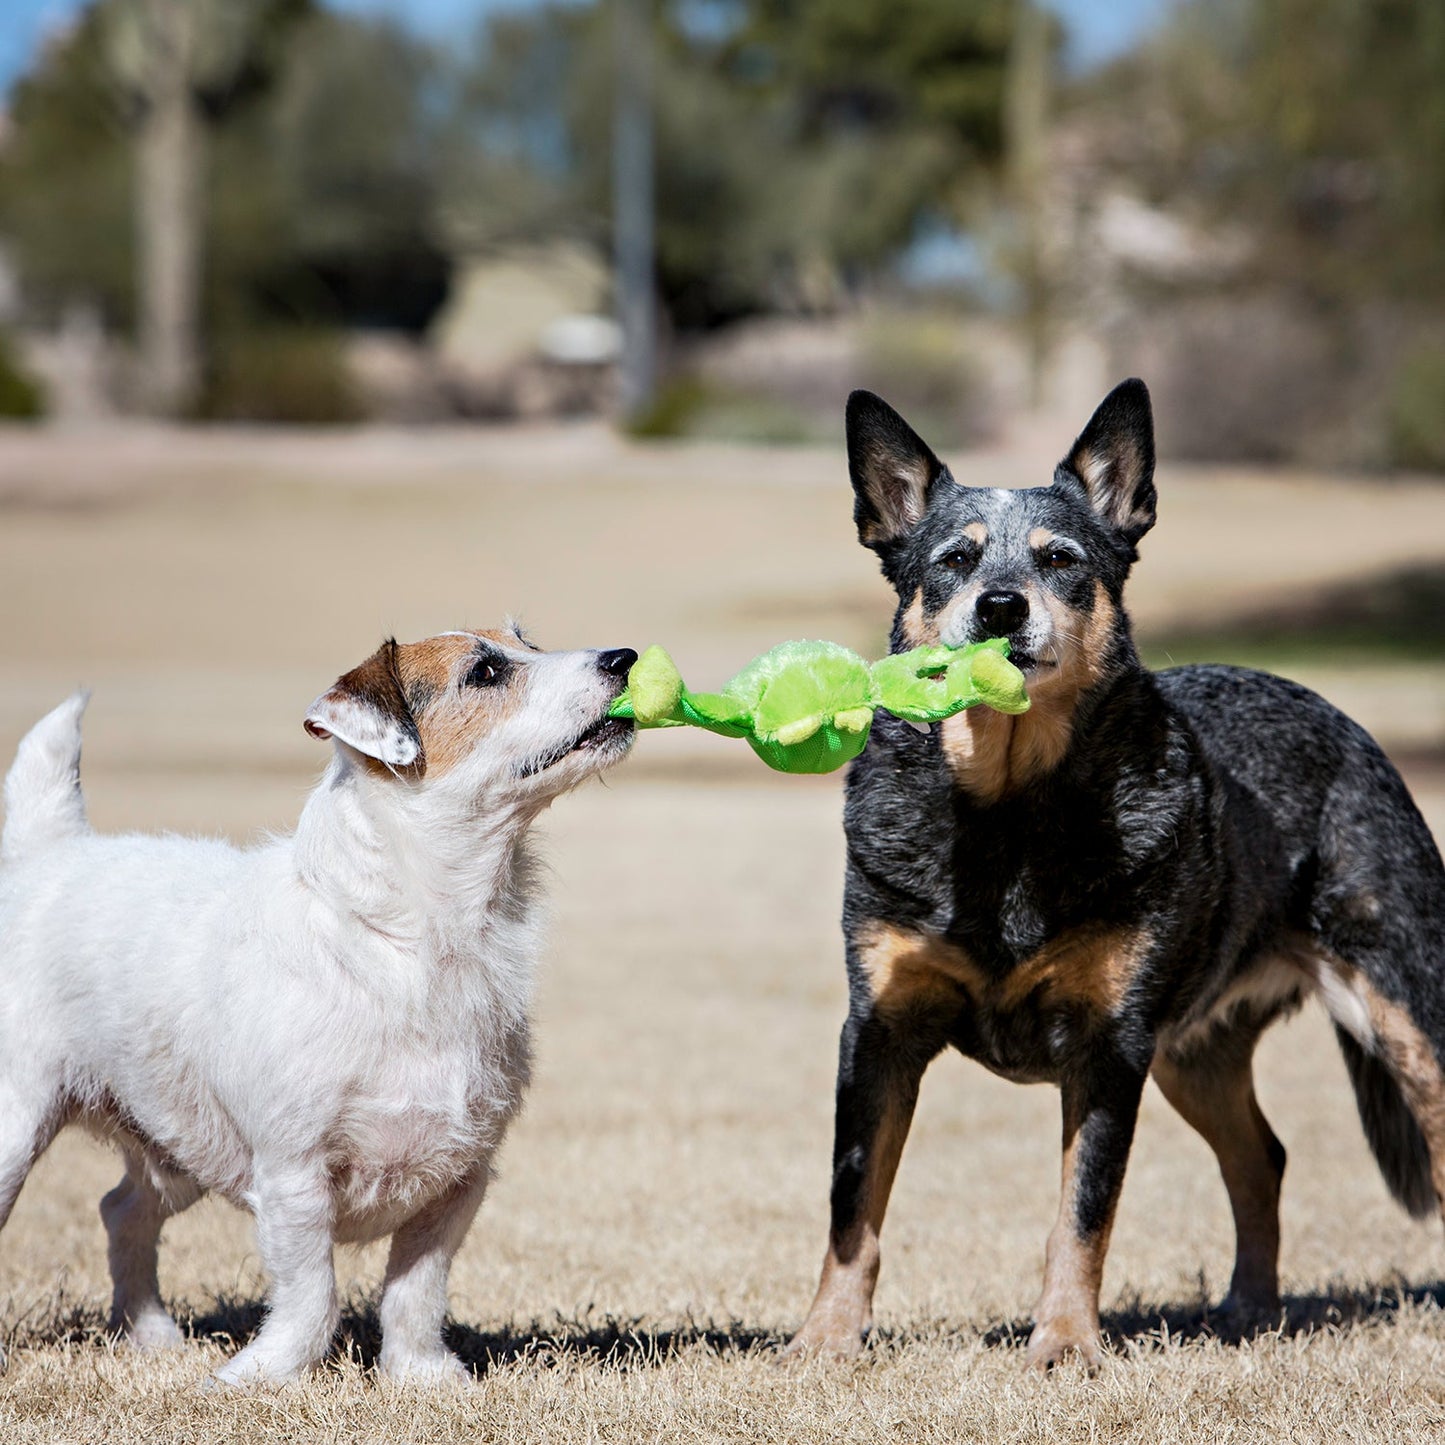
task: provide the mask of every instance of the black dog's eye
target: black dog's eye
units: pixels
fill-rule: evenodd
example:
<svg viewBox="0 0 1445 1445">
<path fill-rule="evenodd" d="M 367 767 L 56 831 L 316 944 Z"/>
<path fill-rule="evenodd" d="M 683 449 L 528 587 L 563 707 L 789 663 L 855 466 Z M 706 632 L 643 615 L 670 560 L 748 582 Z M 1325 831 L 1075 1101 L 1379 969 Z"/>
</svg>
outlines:
<svg viewBox="0 0 1445 1445">
<path fill-rule="evenodd" d="M 974 554 L 963 550 L 959 550 L 948 553 L 939 559 L 940 564 L 952 570 L 959 571 L 967 571 L 972 569 L 975 564 Z"/>
<path fill-rule="evenodd" d="M 1046 552 L 1044 558 L 1046 566 L 1053 569 L 1064 569 L 1074 566 L 1078 560 L 1072 553 L 1062 549 L 1056 548 Z"/>
<path fill-rule="evenodd" d="M 484 657 L 475 662 L 464 680 L 465 685 L 475 687 L 495 686 L 504 680 L 508 670 L 508 665 L 504 660 Z"/>
</svg>

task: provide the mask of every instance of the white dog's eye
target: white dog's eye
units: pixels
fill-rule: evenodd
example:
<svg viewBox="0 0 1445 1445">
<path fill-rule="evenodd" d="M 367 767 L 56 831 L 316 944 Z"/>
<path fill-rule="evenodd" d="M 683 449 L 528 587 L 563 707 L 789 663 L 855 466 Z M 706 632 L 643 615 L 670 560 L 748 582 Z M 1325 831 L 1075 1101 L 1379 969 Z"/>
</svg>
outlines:
<svg viewBox="0 0 1445 1445">
<path fill-rule="evenodd" d="M 476 687 L 495 686 L 504 680 L 510 668 L 505 661 L 483 658 L 474 664 L 464 680 L 465 685 Z"/>
</svg>

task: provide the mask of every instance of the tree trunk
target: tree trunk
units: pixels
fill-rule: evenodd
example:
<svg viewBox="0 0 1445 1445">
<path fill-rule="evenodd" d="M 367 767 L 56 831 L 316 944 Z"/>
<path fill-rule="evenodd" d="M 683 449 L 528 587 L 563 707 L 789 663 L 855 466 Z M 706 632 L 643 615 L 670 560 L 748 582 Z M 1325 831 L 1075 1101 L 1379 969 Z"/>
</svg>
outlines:
<svg viewBox="0 0 1445 1445">
<path fill-rule="evenodd" d="M 653 403 L 656 383 L 656 325 L 654 262 L 654 187 L 652 71 L 652 11 L 648 0 L 614 0 L 615 110 L 613 147 L 614 257 L 617 318 L 623 335 L 619 372 L 619 410 L 624 423 L 636 420 Z"/>
<path fill-rule="evenodd" d="M 1019 227 L 1017 271 L 1024 297 L 1024 325 L 1028 357 L 1029 405 L 1036 410 L 1043 402 L 1044 380 L 1052 337 L 1053 299 L 1045 244 L 1049 67 L 1050 63 L 1048 18 L 1038 0 L 1016 0 L 1014 30 L 1008 56 L 1005 109 L 1008 184 Z"/>
<path fill-rule="evenodd" d="M 170 417 L 182 416 L 195 400 L 199 381 L 200 188 L 201 120 L 186 75 L 174 74 L 163 77 L 153 93 L 139 132 L 137 186 L 139 331 L 147 401 L 153 412 Z"/>
</svg>

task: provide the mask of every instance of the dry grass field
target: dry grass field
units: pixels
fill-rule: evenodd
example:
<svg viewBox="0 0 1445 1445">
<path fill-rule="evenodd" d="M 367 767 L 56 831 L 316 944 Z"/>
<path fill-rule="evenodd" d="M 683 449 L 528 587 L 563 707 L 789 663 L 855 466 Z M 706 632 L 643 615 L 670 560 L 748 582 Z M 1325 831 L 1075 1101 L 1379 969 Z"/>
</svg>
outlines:
<svg viewBox="0 0 1445 1445">
<path fill-rule="evenodd" d="M 1288 1305 L 1277 1329 L 1240 1342 L 1215 1331 L 1231 1258 L 1228 1208 L 1209 1153 L 1150 1089 L 1105 1278 L 1106 1325 L 1116 1348 L 1100 1374 L 1025 1375 L 1022 1348 L 1057 1195 L 1057 1100 L 946 1056 L 930 1072 L 887 1224 L 876 1343 L 858 1363 L 776 1365 L 774 1349 L 803 1318 L 824 1246 L 834 1045 L 845 999 L 836 921 L 841 889 L 840 783 L 767 774 L 738 743 L 669 734 L 647 736 L 613 779 L 558 802 L 547 825 L 555 918 L 540 998 L 536 1086 L 452 1278 L 453 1343 L 476 1368 L 476 1384 L 438 1394 L 389 1387 L 372 1373 L 380 1247 L 341 1253 L 348 1305 L 333 1364 L 307 1384 L 252 1396 L 201 1392 L 206 1373 L 258 1323 L 263 1284 L 247 1217 L 208 1200 L 167 1226 L 161 1285 L 192 1338 L 183 1352 L 139 1358 L 107 1340 L 104 1244 L 95 1204 L 119 1173 L 111 1156 L 81 1135 L 64 1136 L 34 1173 L 0 1242 L 0 1337 L 11 1358 L 0 1384 L 0 1442 L 520 1441 L 1445 1441 L 1445 1247 L 1439 1223 L 1413 1224 L 1391 1203 L 1366 1151 L 1331 1035 L 1315 1009 L 1273 1033 L 1261 1054 L 1261 1100 L 1288 1149 L 1282 1270 Z M 0 753 L 77 680 L 93 685 L 85 771 L 96 826 L 218 831 L 239 839 L 291 822 L 324 754 L 299 728 L 311 696 L 392 630 L 404 638 L 520 611 L 546 646 L 667 643 L 698 685 L 717 680 L 779 638 L 822 634 L 873 651 L 886 629 L 887 591 L 853 540 L 841 456 L 820 452 L 634 451 L 586 427 L 551 433 L 267 437 L 242 433 L 0 437 Z M 1134 608 L 1148 634 L 1271 606 L 1303 589 L 1445 560 L 1445 489 L 1403 483 L 1371 491 L 1332 481 L 1165 470 L 1160 529 L 1145 543 Z M 1402 757 L 1438 837 L 1445 834 L 1445 694 L 1439 665 L 1387 662 L 1365 675 L 1322 659 L 1301 669 L 1381 732 Z M 1038 452 L 968 458 L 968 479 L 1032 482 L 1064 438 L 1045 438 Z"/>
</svg>

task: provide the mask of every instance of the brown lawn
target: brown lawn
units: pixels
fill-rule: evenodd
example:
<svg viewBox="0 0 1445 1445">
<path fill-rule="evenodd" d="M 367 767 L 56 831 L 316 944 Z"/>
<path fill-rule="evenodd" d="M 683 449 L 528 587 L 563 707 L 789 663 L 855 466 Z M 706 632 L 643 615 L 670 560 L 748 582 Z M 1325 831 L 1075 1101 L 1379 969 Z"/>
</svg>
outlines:
<svg viewBox="0 0 1445 1445">
<path fill-rule="evenodd" d="M 0 1441 L 937 1441 L 1276 1441 L 1445 1439 L 1445 1255 L 1438 1223 L 1413 1224 L 1391 1203 L 1368 1156 L 1329 1030 L 1315 1009 L 1272 1034 L 1260 1058 L 1262 1103 L 1288 1148 L 1281 1328 L 1239 1343 L 1210 1328 L 1230 1267 L 1229 1213 L 1208 1150 L 1149 1092 L 1103 1291 L 1116 1352 L 1099 1375 L 1025 1376 L 1022 1349 L 1057 1194 L 1057 1099 L 946 1057 L 931 1070 L 885 1232 L 877 1343 L 858 1363 L 776 1367 L 772 1350 L 803 1317 L 824 1243 L 834 1045 L 845 998 L 836 920 L 841 888 L 838 782 L 769 775 L 738 743 L 670 734 L 647 736 L 614 780 L 559 802 L 548 825 L 556 918 L 541 995 L 537 1084 L 454 1275 L 455 1344 L 478 1367 L 475 1387 L 439 1396 L 385 1386 L 370 1373 L 380 1249 L 343 1252 L 338 1263 L 351 1303 L 334 1366 L 304 1386 L 255 1396 L 201 1394 L 204 1375 L 257 1321 L 263 1286 L 248 1218 L 209 1201 L 167 1226 L 161 1282 L 194 1341 L 169 1357 L 137 1357 L 105 1340 L 105 1251 L 95 1203 L 118 1175 L 113 1158 L 82 1136 L 64 1136 L 36 1170 L 0 1243 L 0 1335 L 12 1348 L 0 1391 Z M 815 452 L 633 451 L 589 427 L 570 432 L 312 437 L 134 432 L 56 438 L 0 433 L 0 752 L 79 679 L 94 685 L 85 770 L 96 826 L 217 830 L 238 838 L 290 823 L 323 754 L 298 725 L 309 698 L 392 630 L 404 638 L 519 611 L 547 646 L 668 643 L 696 684 L 714 683 L 773 640 L 817 634 L 875 651 L 886 629 L 888 594 L 853 541 L 840 456 Z M 1165 470 L 1161 527 L 1145 545 L 1135 612 L 1156 626 L 1261 604 L 1302 587 L 1445 556 L 1445 489 Z M 1439 837 L 1445 830 L 1445 773 L 1418 740 L 1445 737 L 1427 670 L 1409 673 L 1411 779 Z M 993 482 L 1041 480 L 1040 450 L 966 460 L 959 473 Z"/>
</svg>

